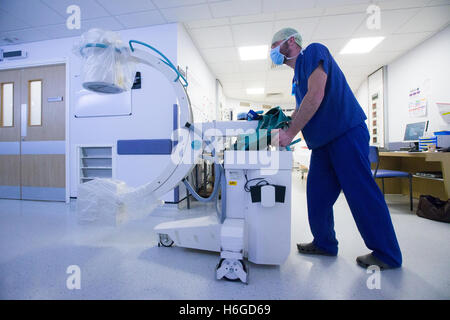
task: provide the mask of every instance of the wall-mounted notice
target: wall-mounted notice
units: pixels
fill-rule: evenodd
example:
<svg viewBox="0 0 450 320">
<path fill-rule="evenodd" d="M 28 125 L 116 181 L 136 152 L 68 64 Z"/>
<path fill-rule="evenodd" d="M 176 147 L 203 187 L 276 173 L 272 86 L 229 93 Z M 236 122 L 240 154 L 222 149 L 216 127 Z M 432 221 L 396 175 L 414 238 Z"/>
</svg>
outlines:
<svg viewBox="0 0 450 320">
<path fill-rule="evenodd" d="M 419 88 L 415 88 L 410 90 L 409 95 L 409 107 L 408 109 L 410 118 L 411 117 L 421 117 L 426 116 L 427 110 L 427 99 L 423 91 Z"/>
</svg>

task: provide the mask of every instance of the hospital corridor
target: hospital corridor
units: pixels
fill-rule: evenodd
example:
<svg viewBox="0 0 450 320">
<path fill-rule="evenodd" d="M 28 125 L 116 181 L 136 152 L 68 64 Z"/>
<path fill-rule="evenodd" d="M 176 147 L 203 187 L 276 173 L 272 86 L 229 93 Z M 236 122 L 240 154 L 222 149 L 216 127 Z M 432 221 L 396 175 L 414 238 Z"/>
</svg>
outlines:
<svg viewBox="0 0 450 320">
<path fill-rule="evenodd" d="M 145 300 L 145 307 L 177 319 L 281 318 L 282 312 L 311 307 L 326 311 L 332 300 L 349 303 L 381 303 L 393 299 L 440 303 L 450 300 L 450 93 L 448 86 L 450 39 L 450 0 L 74 0 L 0 0 L 0 302 L 15 308 L 35 300 L 84 302 L 88 300 Z"/>
</svg>

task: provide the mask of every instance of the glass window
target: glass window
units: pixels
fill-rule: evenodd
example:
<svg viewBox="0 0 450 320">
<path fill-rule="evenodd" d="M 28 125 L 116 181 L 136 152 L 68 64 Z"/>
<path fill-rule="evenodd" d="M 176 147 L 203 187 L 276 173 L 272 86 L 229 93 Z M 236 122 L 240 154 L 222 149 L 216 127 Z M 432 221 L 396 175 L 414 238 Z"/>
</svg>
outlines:
<svg viewBox="0 0 450 320">
<path fill-rule="evenodd" d="M 5 127 L 12 127 L 14 122 L 13 107 L 13 99 L 14 95 L 13 91 L 14 83 L 1 83 L 1 99 L 0 103 L 1 107 L 0 122 L 0 126 Z"/>
<path fill-rule="evenodd" d="M 29 83 L 29 126 L 38 126 L 42 125 L 42 80 L 30 80 Z"/>
</svg>

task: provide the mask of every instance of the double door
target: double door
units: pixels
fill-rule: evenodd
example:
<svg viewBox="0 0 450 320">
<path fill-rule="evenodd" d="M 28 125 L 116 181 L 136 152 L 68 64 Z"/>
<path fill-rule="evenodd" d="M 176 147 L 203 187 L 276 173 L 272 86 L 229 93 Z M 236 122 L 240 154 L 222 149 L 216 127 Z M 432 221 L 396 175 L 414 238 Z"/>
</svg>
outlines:
<svg viewBox="0 0 450 320">
<path fill-rule="evenodd" d="M 0 198 L 34 200 L 64 201 L 66 196 L 65 151 L 65 113 L 65 86 L 66 80 L 65 65 L 44 66 L 0 71 Z"/>
</svg>

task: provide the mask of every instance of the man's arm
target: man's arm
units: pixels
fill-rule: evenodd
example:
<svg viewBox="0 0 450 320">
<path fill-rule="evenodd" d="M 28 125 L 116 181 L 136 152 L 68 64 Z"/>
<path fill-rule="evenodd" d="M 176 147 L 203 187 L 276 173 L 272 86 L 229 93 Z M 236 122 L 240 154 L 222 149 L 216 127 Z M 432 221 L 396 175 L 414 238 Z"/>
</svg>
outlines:
<svg viewBox="0 0 450 320">
<path fill-rule="evenodd" d="M 302 102 L 298 110 L 295 114 L 290 125 L 288 130 L 286 131 L 287 135 L 291 137 L 295 137 L 299 131 L 301 131 L 317 111 L 324 97 L 326 83 L 327 81 L 327 75 L 324 70 L 322 64 L 321 64 L 313 71 L 308 79 L 308 90 L 302 101 Z"/>
</svg>

